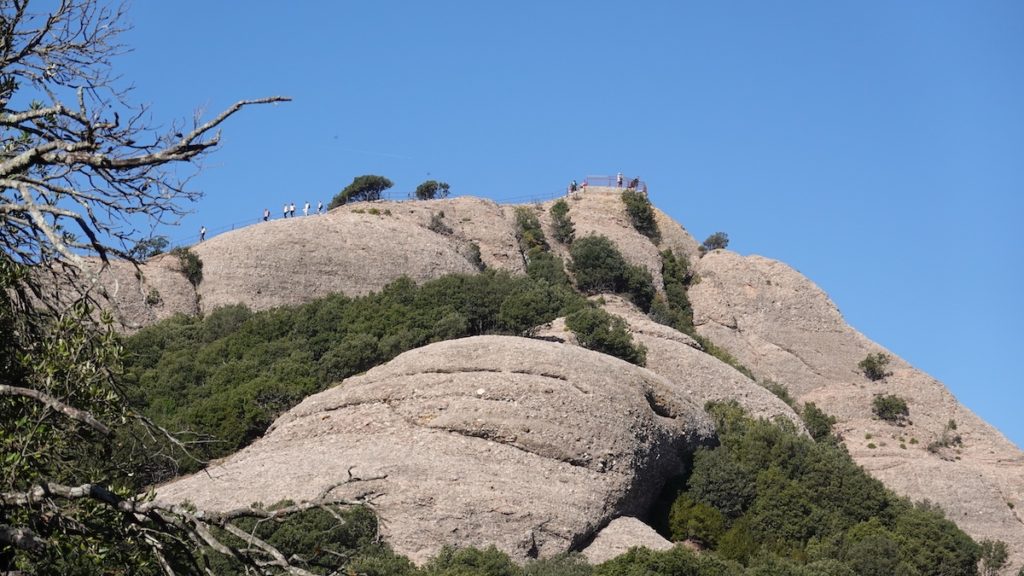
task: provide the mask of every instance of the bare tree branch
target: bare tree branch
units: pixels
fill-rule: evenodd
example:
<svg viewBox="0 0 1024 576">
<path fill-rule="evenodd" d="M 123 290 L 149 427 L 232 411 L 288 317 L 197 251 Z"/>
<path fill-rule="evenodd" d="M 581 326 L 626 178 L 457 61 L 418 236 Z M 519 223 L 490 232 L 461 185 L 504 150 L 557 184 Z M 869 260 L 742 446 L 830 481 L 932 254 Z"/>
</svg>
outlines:
<svg viewBox="0 0 1024 576">
<path fill-rule="evenodd" d="M 109 435 L 111 431 L 107 426 L 100 422 L 87 411 L 75 408 L 38 390 L 26 388 L 0 384 L 0 395 L 25 397 L 33 399 L 71 418 L 87 425 L 105 435 Z"/>
</svg>

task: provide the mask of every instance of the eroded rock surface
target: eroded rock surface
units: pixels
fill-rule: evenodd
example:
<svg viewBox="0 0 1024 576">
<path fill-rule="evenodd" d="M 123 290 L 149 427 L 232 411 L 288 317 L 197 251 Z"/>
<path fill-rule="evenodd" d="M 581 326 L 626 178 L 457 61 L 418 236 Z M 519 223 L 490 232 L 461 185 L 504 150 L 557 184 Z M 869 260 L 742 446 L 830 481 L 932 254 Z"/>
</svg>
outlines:
<svg viewBox="0 0 1024 576">
<path fill-rule="evenodd" d="M 448 238 L 392 215 L 359 213 L 348 210 L 335 210 L 323 215 L 269 221 L 219 235 L 191 248 L 204 262 L 203 279 L 199 286 L 202 309 L 208 311 L 230 304 L 242 303 L 255 310 L 302 303 L 334 293 L 356 296 L 371 292 L 404 275 L 421 282 L 448 274 L 476 272 L 475 268 Z M 379 211 L 387 209 L 373 205 Z"/>
<path fill-rule="evenodd" d="M 221 510 L 257 501 L 269 504 L 283 499 L 310 500 L 351 473 L 361 477 L 386 475 L 385 479 L 342 486 L 332 494 L 352 496 L 373 493 L 386 538 L 399 551 L 422 563 L 444 544 L 497 546 L 519 560 L 563 552 L 583 542 L 615 516 L 642 514 L 660 491 L 666 479 L 680 470 L 682 454 L 710 438 L 713 432 L 705 413 L 668 381 L 647 370 L 604 355 L 569 345 L 511 337 L 487 336 L 438 343 L 405 353 L 389 363 L 310 398 L 280 418 L 262 440 L 202 472 L 161 487 L 158 498 L 165 501 L 189 500 L 201 508 Z"/>
<path fill-rule="evenodd" d="M 787 265 L 759 256 L 743 257 L 727 251 L 713 251 L 699 261 L 695 267 L 702 280 L 689 291 L 698 332 L 728 350 L 759 377 L 783 383 L 801 402 L 812 401 L 839 420 L 837 427 L 854 459 L 888 487 L 915 500 L 928 499 L 941 505 L 949 517 L 976 539 L 1005 540 L 1011 548 L 1012 574 L 1024 563 L 1024 468 L 1024 454 L 996 430 L 959 403 L 941 383 L 921 372 L 847 325 L 835 305 L 818 287 Z M 872 416 L 872 399 L 877 394 L 897 394 L 908 402 L 911 424 L 898 427 Z M 889 376 L 873 383 L 858 371 L 857 364 L 873 352 L 884 352 L 892 358 Z M 957 429 L 948 429 L 952 420 Z"/>
<path fill-rule="evenodd" d="M 804 429 L 802 421 L 792 408 L 762 386 L 730 366 L 702 351 L 699 344 L 691 337 L 672 328 L 655 322 L 624 298 L 617 295 L 605 294 L 598 297 L 604 310 L 625 320 L 634 341 L 647 347 L 647 368 L 672 381 L 681 393 L 698 406 L 704 406 L 709 402 L 720 402 L 734 400 L 753 417 L 771 419 L 782 417 L 792 421 L 800 431 Z M 575 337 L 565 326 L 564 319 L 559 319 L 538 331 L 539 336 L 561 340 L 571 344 L 577 344 Z"/>
</svg>

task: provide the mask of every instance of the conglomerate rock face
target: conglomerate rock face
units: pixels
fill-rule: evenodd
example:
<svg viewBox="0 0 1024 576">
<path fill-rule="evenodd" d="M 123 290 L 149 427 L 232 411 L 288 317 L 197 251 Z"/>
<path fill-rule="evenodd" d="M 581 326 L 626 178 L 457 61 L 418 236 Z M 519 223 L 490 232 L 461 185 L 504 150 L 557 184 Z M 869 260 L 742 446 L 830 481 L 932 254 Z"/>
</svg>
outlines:
<svg viewBox="0 0 1024 576">
<path fill-rule="evenodd" d="M 679 391 L 695 404 L 704 407 L 707 403 L 734 400 L 752 417 L 771 419 L 780 417 L 790 420 L 800 430 L 804 429 L 803 422 L 791 407 L 765 388 L 730 366 L 702 351 L 699 344 L 691 337 L 672 328 L 653 321 L 627 300 L 615 294 L 603 294 L 598 297 L 604 310 L 623 319 L 634 341 L 646 347 L 646 367 L 673 382 Z M 558 319 L 537 331 L 538 336 L 577 344 L 574 334 L 565 327 L 564 319 Z"/>
<path fill-rule="evenodd" d="M 103 276 L 112 289 L 128 287 L 112 300 L 119 322 L 128 333 L 177 313 L 190 314 L 206 313 L 225 305 L 242 304 L 254 310 L 305 303 L 336 292 L 356 297 L 380 290 L 387 284 L 405 275 L 419 283 L 450 274 L 478 272 L 470 257 L 475 244 L 485 267 L 515 274 L 525 274 L 526 263 L 516 237 L 516 206 L 501 206 L 487 199 L 461 197 L 426 201 L 355 203 L 339 207 L 323 215 L 272 220 L 217 235 L 189 248 L 203 261 L 203 278 L 197 287 L 191 286 L 178 269 L 177 260 L 171 253 L 156 257 L 139 266 L 140 278 L 131 264 L 115 262 Z M 609 236 L 630 263 L 643 266 L 651 272 L 660 291 L 660 250 L 669 249 L 694 260 L 698 245 L 681 226 L 656 209 L 662 240 L 657 246 L 633 228 L 620 197 L 622 191 L 611 187 L 574 195 L 567 199 L 578 237 L 594 234 Z M 535 212 L 544 227 L 553 252 L 569 261 L 568 248 L 553 240 L 549 210 L 554 201 L 522 207 Z"/>
<path fill-rule="evenodd" d="M 402 276 L 421 282 L 447 274 L 476 272 L 475 268 L 451 241 L 444 236 L 382 212 L 386 208 L 377 208 L 382 213 L 374 214 L 337 210 L 321 215 L 264 222 L 214 237 L 191 248 L 204 263 L 203 279 L 198 288 L 203 310 L 207 311 L 231 304 L 242 303 L 255 310 L 300 303 L 340 292 L 352 296 L 365 295 Z"/>
<path fill-rule="evenodd" d="M 400 376 L 390 364 L 307 401 L 302 411 L 325 398 L 338 398 L 340 408 L 299 417 L 297 411 L 283 418 L 270 436 L 215 468 L 208 487 L 198 476 L 179 482 L 216 503 L 241 493 L 246 501 L 312 497 L 320 487 L 340 479 L 352 461 L 363 476 L 387 469 L 390 477 L 371 486 L 392 519 L 408 515 L 410 520 L 389 524 L 390 537 L 399 549 L 423 560 L 436 543 L 497 544 L 518 557 L 568 548 L 643 499 L 624 496 L 650 468 L 623 473 L 624 462 L 649 463 L 640 452 L 616 452 L 613 461 L 595 451 L 609 443 L 602 427 L 578 425 L 575 436 L 545 443 L 554 429 L 524 425 L 530 433 L 513 427 L 513 421 L 549 421 L 557 404 L 526 398 L 542 384 L 576 382 L 588 390 L 588 374 L 603 375 L 609 360 L 630 374 L 637 370 L 669 387 L 680 405 L 701 407 L 707 401 L 735 399 L 754 416 L 796 418 L 795 412 L 747 377 L 703 352 L 688 336 L 654 323 L 621 298 L 606 296 L 605 309 L 626 319 L 634 338 L 648 348 L 648 372 L 567 345 L 559 348 L 565 356 L 553 365 L 578 375 L 561 381 L 521 352 L 537 342 L 491 347 L 522 362 L 516 370 L 486 368 L 493 358 L 461 373 L 428 372 Z M 837 430 L 855 459 L 890 488 L 913 499 L 937 501 L 954 521 L 976 539 L 1001 539 L 1010 545 L 1013 574 L 1024 561 L 1024 453 L 962 405 L 938 382 L 890 353 L 892 374 L 876 383 L 865 379 L 856 366 L 869 353 L 886 351 L 846 324 L 835 305 L 809 280 L 779 261 L 717 250 L 699 258 L 697 242 L 681 226 L 656 210 L 662 240 L 657 245 L 633 229 L 617 188 L 593 188 L 566 198 L 578 238 L 597 233 L 611 239 L 630 263 L 648 268 L 661 291 L 660 251 L 668 249 L 688 258 L 701 280 L 689 289 L 698 332 L 734 356 L 760 380 L 781 383 L 801 402 L 812 402 L 838 418 Z M 129 331 L 176 313 L 197 314 L 237 302 L 256 309 L 307 302 L 330 293 L 367 294 L 404 275 L 421 282 L 452 273 L 475 273 L 469 258 L 475 243 L 485 266 L 521 275 L 526 263 L 516 239 L 515 208 L 476 198 L 464 197 L 431 201 L 355 203 L 319 216 L 271 221 L 214 237 L 191 248 L 204 261 L 204 278 L 196 291 L 184 278 L 174 256 L 157 257 L 143 265 L 140 279 L 132 266 L 116 264 L 103 274 L 111 281 L 119 318 Z M 896 427 L 871 415 L 872 398 L 881 393 L 898 394 L 909 403 L 911 424 Z M 426 386 L 397 384 L 417 380 L 472 387 L 472 394 L 424 403 Z M 539 217 L 553 252 L 568 260 L 569 249 L 553 239 L 549 202 L 524 206 Z M 400 357 L 401 362 L 446 350 L 444 363 L 462 366 L 452 355 L 478 349 L 464 344 L 435 345 Z M 633 428 L 636 442 L 663 441 L 664 421 L 658 426 Z M 489 399 L 492 381 L 523 394 L 514 401 Z M 558 320 L 541 333 L 571 344 L 575 341 Z M 496 499 L 486 512 L 471 506 L 473 498 L 494 491 Z M 564 402 L 607 398 L 597 393 L 574 397 L 567 391 Z M 587 408 L 597 422 L 610 416 L 595 405 Z M 430 534 L 429 545 L 418 545 L 420 529 Z M 585 408 L 569 402 L 567 416 Z M 505 464 L 473 468 L 478 460 Z M 626 400 L 608 398 L 616 410 Z M 365 400 L 381 385 L 376 401 Z"/>
<path fill-rule="evenodd" d="M 845 323 L 837 308 L 819 288 L 787 265 L 758 256 L 745 257 L 721 250 L 709 253 L 694 266 L 701 279 L 689 292 L 698 332 L 728 350 L 759 377 L 784 384 L 802 402 L 810 401 L 838 419 L 837 429 L 854 459 L 891 489 L 914 500 L 929 500 L 942 506 L 948 517 L 977 540 L 1002 540 L 1010 546 L 1013 574 L 1024 561 L 1024 454 L 1005 437 L 958 402 L 942 384 L 871 341 Z M 871 411 L 874 396 L 893 393 L 907 400 L 910 422 L 900 427 L 876 418 Z M 892 373 L 879 381 L 868 381 L 856 365 L 870 353 L 886 352 L 892 359 L 887 368 Z"/>
<path fill-rule="evenodd" d="M 201 472 L 160 487 L 158 499 L 166 501 L 188 500 L 203 509 L 222 510 L 258 501 L 268 504 L 284 499 L 311 500 L 352 473 L 359 477 L 387 476 L 383 479 L 342 485 L 331 494 L 341 496 L 372 494 L 388 541 L 398 552 L 423 562 L 445 544 L 485 546 L 492 543 L 518 559 L 557 554 L 579 545 L 616 516 L 643 514 L 669 478 L 681 471 L 683 455 L 713 437 L 713 428 L 704 412 L 673 384 L 650 371 L 598 353 L 563 344 L 514 337 L 484 336 L 436 343 L 401 355 L 392 361 L 310 398 L 280 418 L 262 440 Z"/>
</svg>

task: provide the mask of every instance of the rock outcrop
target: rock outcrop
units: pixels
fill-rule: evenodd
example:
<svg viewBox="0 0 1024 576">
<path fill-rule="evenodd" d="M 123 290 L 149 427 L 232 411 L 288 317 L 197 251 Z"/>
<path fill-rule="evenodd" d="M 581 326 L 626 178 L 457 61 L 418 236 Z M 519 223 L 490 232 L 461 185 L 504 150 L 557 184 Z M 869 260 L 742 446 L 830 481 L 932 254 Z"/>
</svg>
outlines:
<svg viewBox="0 0 1024 576">
<path fill-rule="evenodd" d="M 283 499 L 310 500 L 349 476 L 386 478 L 340 486 L 332 494 L 349 497 L 373 493 L 386 538 L 398 552 L 423 562 L 445 544 L 485 546 L 492 543 L 519 560 L 562 552 L 581 544 L 615 516 L 643 514 L 668 478 L 680 471 L 682 455 L 714 435 L 705 413 L 666 379 L 620 360 L 573 346 L 513 337 L 486 336 L 443 342 L 405 353 L 389 363 L 311 397 L 279 419 L 262 440 L 204 471 L 160 487 L 157 498 L 166 501 L 188 500 L 204 509 L 221 510 L 257 501 L 269 504 Z"/>
<path fill-rule="evenodd" d="M 839 420 L 836 427 L 854 459 L 889 488 L 912 499 L 938 502 L 951 520 L 976 539 L 1001 540 L 1009 544 L 1014 573 L 1024 560 L 1024 457 L 1020 450 L 956 400 L 942 384 L 875 344 L 845 323 L 837 308 L 820 289 L 789 266 L 758 256 L 745 257 L 726 251 L 713 251 L 697 262 L 696 270 L 702 280 L 689 291 L 698 332 L 725 348 L 760 378 L 781 382 L 802 402 L 812 401 Z M 874 417 L 871 402 L 877 394 L 896 394 L 907 400 L 911 422 L 900 427 Z M 879 381 L 869 381 L 856 366 L 870 353 L 883 352 L 891 356 L 890 375 Z"/>
<path fill-rule="evenodd" d="M 837 428 L 854 458 L 890 488 L 915 500 L 934 500 L 973 538 L 1007 541 L 1015 571 L 1024 563 L 1024 453 L 954 399 L 943 385 L 890 353 L 892 374 L 878 382 L 867 381 L 856 366 L 868 353 L 886 351 L 846 324 L 834 303 L 812 282 L 784 264 L 756 256 L 743 257 L 720 249 L 699 258 L 697 242 L 679 225 L 656 210 L 662 240 L 657 245 L 633 229 L 617 188 L 593 188 L 567 198 L 577 237 L 598 233 L 611 239 L 630 263 L 646 267 L 660 285 L 660 250 L 670 249 L 689 258 L 701 280 L 689 290 L 699 333 L 732 354 L 760 380 L 782 383 L 801 402 L 812 401 L 839 420 Z M 409 521 L 411 526 L 444 508 L 455 511 L 425 529 L 433 534 L 455 529 L 437 541 L 486 544 L 491 534 L 468 511 L 520 533 L 492 540 L 522 558 L 528 529 L 543 553 L 570 546 L 616 514 L 630 514 L 615 501 L 625 488 L 607 488 L 608 479 L 619 474 L 593 470 L 595 454 L 583 466 L 518 444 L 528 437 L 514 431 L 515 441 L 502 440 L 507 430 L 473 433 L 423 425 L 399 409 L 422 401 L 383 375 L 393 368 L 382 367 L 327 393 L 325 397 L 354 398 L 376 377 L 395 398 L 356 402 L 321 414 L 325 428 L 314 427 L 315 416 L 287 415 L 268 438 L 216 468 L 217 479 L 206 489 L 197 477 L 183 482 L 218 503 L 218 494 L 251 490 L 263 501 L 309 496 L 316 488 L 297 494 L 288 491 L 317 474 L 293 463 L 306 451 L 317 455 L 335 452 L 365 475 L 373 472 L 373 454 L 387 453 L 380 465 L 398 471 L 379 487 L 383 509 L 392 514 L 429 510 Z M 468 257 L 475 243 L 486 266 L 519 274 L 526 266 L 516 239 L 515 208 L 473 197 L 417 202 L 381 202 L 347 205 L 321 216 L 271 221 L 217 236 L 191 248 L 206 264 L 198 292 L 184 279 L 173 256 L 158 257 L 143 265 L 141 280 L 130 266 L 116 264 L 104 274 L 111 282 L 119 316 L 130 330 L 176 313 L 199 314 L 226 304 L 240 303 L 256 309 L 306 302 L 336 291 L 355 296 L 375 291 L 402 275 L 421 282 L 448 274 L 476 272 Z M 700 407 L 709 400 L 737 399 L 752 415 L 799 420 L 791 409 L 741 373 L 702 352 L 689 337 L 654 323 L 622 299 L 606 297 L 605 309 L 626 319 L 635 338 L 648 348 L 648 376 L 669 387 L 679 405 Z M 558 520 L 536 528 L 544 518 L 516 509 L 534 496 L 559 511 L 565 509 L 530 483 L 490 470 L 471 483 L 458 473 L 432 468 L 415 455 L 414 447 L 451 459 L 453 470 L 484 454 L 499 454 L 509 463 L 503 474 L 517 466 L 567 482 L 555 484 L 584 513 L 558 512 Z M 871 409 L 873 395 L 892 392 L 908 400 L 911 423 L 899 428 L 873 417 Z M 467 506 L 465 499 L 493 479 L 507 496 L 485 514 Z M 390 483 L 422 472 L 433 483 L 409 492 L 420 500 L 400 500 Z M 601 355 L 562 345 L 573 361 L 593 366 L 571 365 L 581 374 L 605 369 Z M 568 247 L 553 241 L 548 203 L 526 206 L 538 214 L 554 253 L 568 259 Z M 488 404 L 482 424 L 499 418 L 498 406 L 527 421 L 525 400 Z M 520 375 L 501 368 L 492 379 L 514 389 L 518 379 L 545 379 L 524 367 Z M 415 548 L 412 537 L 393 524 L 396 546 L 422 559 L 427 550 Z M 454 382 L 483 382 L 488 371 L 481 369 L 476 375 L 416 376 Z M 275 478 L 264 491 L 246 462 Z M 371 431 L 397 438 L 384 448 L 374 447 Z M 557 321 L 544 334 L 573 343 Z M 445 479 L 457 478 L 468 491 L 445 489 Z M 444 404 L 476 412 L 469 399 Z M 438 425 L 459 412 L 440 410 Z M 335 479 L 343 463 L 324 473 Z M 247 488 L 225 488 L 235 480 Z M 512 499 L 519 489 L 528 499 Z M 404 355 L 398 365 L 419 356 Z M 428 347 L 430 355 L 446 348 Z"/>
<path fill-rule="evenodd" d="M 590 563 L 595 565 L 609 560 L 627 552 L 634 547 L 643 547 L 653 550 L 662 551 L 671 549 L 673 544 L 660 535 L 652 528 L 638 519 L 631 517 L 621 517 L 613 520 L 597 534 L 593 541 L 582 550 L 582 554 Z"/>
<path fill-rule="evenodd" d="M 654 322 L 627 300 L 617 295 L 605 294 L 598 297 L 604 310 L 625 320 L 634 341 L 647 347 L 647 368 L 672 381 L 682 393 L 698 406 L 705 406 L 708 402 L 737 401 L 752 417 L 772 419 L 782 417 L 792 421 L 798 429 L 803 430 L 803 422 L 793 409 L 765 388 L 730 366 L 702 351 L 694 339 L 670 327 Z M 564 319 L 559 319 L 537 331 L 538 336 L 577 344 L 575 337 L 565 326 Z"/>
</svg>

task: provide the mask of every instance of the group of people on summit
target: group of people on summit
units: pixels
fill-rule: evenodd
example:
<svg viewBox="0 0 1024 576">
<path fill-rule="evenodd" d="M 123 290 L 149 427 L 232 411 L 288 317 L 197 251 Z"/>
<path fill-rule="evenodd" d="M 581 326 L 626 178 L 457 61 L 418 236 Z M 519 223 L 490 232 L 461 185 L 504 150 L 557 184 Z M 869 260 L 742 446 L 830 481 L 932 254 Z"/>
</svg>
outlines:
<svg viewBox="0 0 1024 576">
<path fill-rule="evenodd" d="M 282 210 L 282 218 L 296 217 L 296 203 L 284 203 Z M 573 193 L 580 191 L 586 192 L 588 183 L 585 179 L 581 187 L 574 178 L 568 186 L 568 192 Z M 641 184 L 639 178 L 635 177 L 628 182 L 628 189 L 636 191 Z M 303 216 L 309 216 L 312 207 L 309 201 L 304 202 L 302 210 Z M 624 186 L 624 176 L 620 171 L 616 176 L 616 186 L 620 188 Z M 262 215 L 262 220 L 266 222 L 271 219 L 271 213 L 269 208 L 264 208 Z M 322 201 L 318 201 L 316 205 L 315 214 L 320 214 L 324 213 L 324 205 Z M 207 230 L 205 226 L 201 226 L 199 232 L 199 242 L 204 241 Z M 647 194 L 646 184 L 643 184 L 641 192 Z"/>
<path fill-rule="evenodd" d="M 283 209 L 283 218 L 296 217 L 296 206 L 294 202 L 284 204 Z M 302 212 L 304 216 L 310 215 L 311 205 L 308 201 L 304 203 Z M 321 214 L 325 210 L 322 201 L 318 201 L 315 214 Z M 263 212 L 263 221 L 268 221 L 270 218 L 270 212 L 269 208 L 265 208 Z"/>
</svg>

